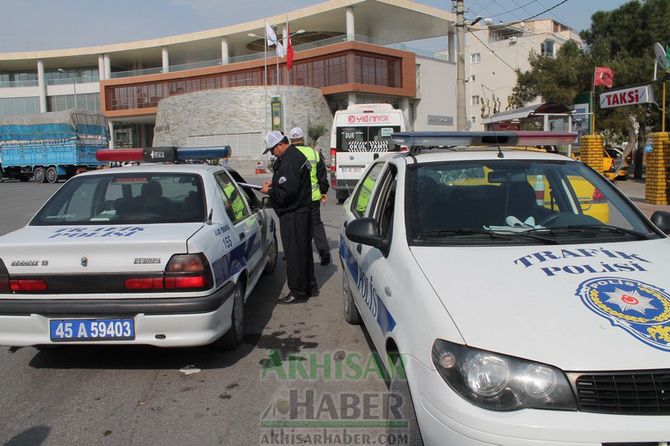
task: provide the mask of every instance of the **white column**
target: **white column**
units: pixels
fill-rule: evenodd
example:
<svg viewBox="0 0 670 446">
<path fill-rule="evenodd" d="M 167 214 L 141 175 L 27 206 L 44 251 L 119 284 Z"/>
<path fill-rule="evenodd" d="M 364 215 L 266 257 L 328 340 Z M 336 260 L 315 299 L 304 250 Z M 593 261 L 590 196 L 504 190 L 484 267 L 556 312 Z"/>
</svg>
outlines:
<svg viewBox="0 0 670 446">
<path fill-rule="evenodd" d="M 109 143 L 108 147 L 111 149 L 115 148 L 114 147 L 114 123 L 112 120 L 108 120 L 108 127 L 110 136 L 109 139 Z"/>
<path fill-rule="evenodd" d="M 413 124 L 410 120 L 410 105 L 409 98 L 405 97 L 402 97 L 400 103 L 400 107 L 406 124 L 408 129 L 413 129 Z"/>
<path fill-rule="evenodd" d="M 107 79 L 111 79 L 111 62 L 109 54 L 104 54 L 104 78 Z"/>
<path fill-rule="evenodd" d="M 355 28 L 354 11 L 352 6 L 346 8 L 346 27 L 347 41 L 351 41 L 355 40 Z"/>
<path fill-rule="evenodd" d="M 448 56 L 449 62 L 456 62 L 456 51 L 455 53 L 456 44 L 455 46 L 456 40 L 456 36 L 453 30 L 454 29 L 450 27 L 448 33 Z"/>
<path fill-rule="evenodd" d="M 163 47 L 161 48 L 162 60 L 162 69 L 163 73 L 165 73 L 169 72 L 169 53 L 167 47 Z"/>
<path fill-rule="evenodd" d="M 357 103 L 357 99 L 356 92 L 349 92 L 348 95 L 348 105 L 353 105 Z"/>
<path fill-rule="evenodd" d="M 39 97 L 40 113 L 47 113 L 47 94 L 46 81 L 44 71 L 44 65 L 43 60 L 37 60 L 37 73 L 39 92 Z"/>
<path fill-rule="evenodd" d="M 228 38 L 226 37 L 222 37 L 221 42 L 221 53 L 222 65 L 225 65 L 229 63 L 229 45 Z"/>
<path fill-rule="evenodd" d="M 100 80 L 104 80 L 106 79 L 105 74 L 105 62 L 104 55 L 100 54 L 99 56 L 98 54 L 98 64 L 99 78 Z"/>
</svg>

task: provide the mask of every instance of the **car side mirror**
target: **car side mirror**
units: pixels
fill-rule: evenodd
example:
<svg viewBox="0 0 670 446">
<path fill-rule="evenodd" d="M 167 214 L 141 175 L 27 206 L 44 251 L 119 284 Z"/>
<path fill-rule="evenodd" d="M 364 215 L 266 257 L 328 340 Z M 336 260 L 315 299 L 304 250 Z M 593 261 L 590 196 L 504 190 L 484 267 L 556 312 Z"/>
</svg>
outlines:
<svg viewBox="0 0 670 446">
<path fill-rule="evenodd" d="M 651 220 L 660 230 L 666 234 L 670 234 L 670 212 L 662 211 L 656 211 L 651 215 Z"/>
<path fill-rule="evenodd" d="M 371 218 L 359 218 L 353 220 L 347 224 L 345 231 L 346 237 L 353 242 L 377 248 L 381 251 L 386 254 L 388 250 L 388 241 L 381 237 L 378 222 Z"/>
</svg>

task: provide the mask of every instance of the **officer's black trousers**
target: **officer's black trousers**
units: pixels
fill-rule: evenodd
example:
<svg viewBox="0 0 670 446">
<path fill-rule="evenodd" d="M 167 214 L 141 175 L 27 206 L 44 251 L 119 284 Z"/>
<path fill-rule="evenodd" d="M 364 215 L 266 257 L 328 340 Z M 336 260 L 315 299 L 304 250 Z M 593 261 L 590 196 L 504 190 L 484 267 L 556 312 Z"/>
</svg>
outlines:
<svg viewBox="0 0 670 446">
<path fill-rule="evenodd" d="M 312 239 L 312 224 L 310 207 L 306 206 L 293 211 L 285 213 L 279 216 L 282 243 L 287 265 L 287 282 L 290 292 L 299 298 L 304 298 L 318 294 L 318 287 L 314 275 L 314 267 L 311 243 Z"/>
<path fill-rule="evenodd" d="M 311 202 L 311 213 L 313 232 L 313 239 L 317 250 L 321 256 L 329 252 L 330 249 L 326 235 L 324 225 L 321 219 L 320 211 L 321 203 L 319 200 Z"/>
</svg>

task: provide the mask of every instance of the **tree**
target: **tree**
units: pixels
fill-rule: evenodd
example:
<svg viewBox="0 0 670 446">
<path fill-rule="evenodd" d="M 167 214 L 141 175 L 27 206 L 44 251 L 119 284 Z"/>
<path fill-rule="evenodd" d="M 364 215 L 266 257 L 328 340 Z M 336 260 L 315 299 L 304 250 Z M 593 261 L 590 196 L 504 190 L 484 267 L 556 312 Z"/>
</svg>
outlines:
<svg viewBox="0 0 670 446">
<path fill-rule="evenodd" d="M 329 129 L 325 124 L 321 123 L 317 123 L 308 125 L 308 132 L 307 130 L 308 137 L 311 142 L 311 147 L 315 147 L 318 139 L 326 133 Z"/>
</svg>

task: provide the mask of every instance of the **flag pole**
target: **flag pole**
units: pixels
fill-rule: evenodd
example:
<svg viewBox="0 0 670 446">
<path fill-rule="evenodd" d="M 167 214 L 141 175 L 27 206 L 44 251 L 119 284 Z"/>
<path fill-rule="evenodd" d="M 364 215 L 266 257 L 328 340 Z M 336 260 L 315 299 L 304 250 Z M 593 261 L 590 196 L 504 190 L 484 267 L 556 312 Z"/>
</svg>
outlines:
<svg viewBox="0 0 670 446">
<path fill-rule="evenodd" d="M 591 98 L 592 126 L 592 135 L 596 135 L 595 124 L 596 124 L 595 119 L 595 87 L 596 73 L 597 67 L 594 67 L 594 74 L 592 82 Z"/>
<path fill-rule="evenodd" d="M 290 39 L 290 31 L 289 27 L 288 16 L 286 16 L 286 36 L 287 36 L 285 48 L 287 61 L 286 67 L 287 71 L 287 106 L 286 111 L 288 128 L 291 128 L 290 117 L 290 103 L 291 81 L 291 74 L 290 70 L 288 66 L 288 42 Z"/>
<path fill-rule="evenodd" d="M 268 132 L 268 125 L 267 104 L 268 100 L 267 79 L 267 50 L 268 46 L 267 35 L 267 18 L 265 21 L 265 28 L 264 51 L 264 87 L 263 112 L 265 120 L 265 125 L 264 132 Z"/>
</svg>

